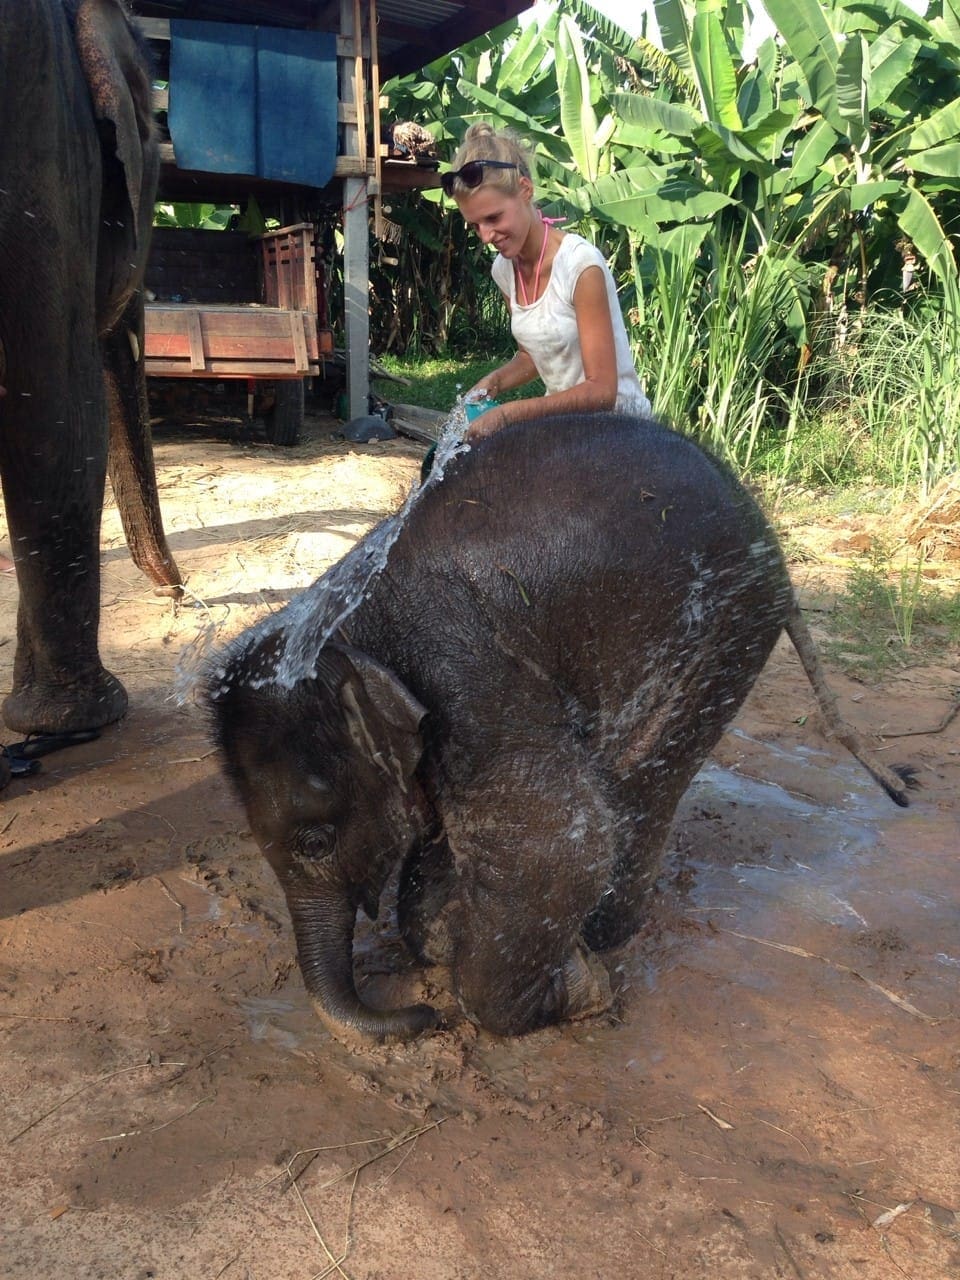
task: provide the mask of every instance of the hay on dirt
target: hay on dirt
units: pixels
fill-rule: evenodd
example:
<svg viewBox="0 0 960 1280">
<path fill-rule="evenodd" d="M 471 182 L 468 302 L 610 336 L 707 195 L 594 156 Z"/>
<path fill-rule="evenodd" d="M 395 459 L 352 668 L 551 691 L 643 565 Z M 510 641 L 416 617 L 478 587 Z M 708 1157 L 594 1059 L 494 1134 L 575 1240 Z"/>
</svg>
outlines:
<svg viewBox="0 0 960 1280">
<path fill-rule="evenodd" d="M 906 530 L 907 541 L 923 553 L 925 559 L 938 559 L 948 561 L 960 561 L 960 479 L 950 475 L 937 485 L 926 504 L 910 521 Z"/>
</svg>

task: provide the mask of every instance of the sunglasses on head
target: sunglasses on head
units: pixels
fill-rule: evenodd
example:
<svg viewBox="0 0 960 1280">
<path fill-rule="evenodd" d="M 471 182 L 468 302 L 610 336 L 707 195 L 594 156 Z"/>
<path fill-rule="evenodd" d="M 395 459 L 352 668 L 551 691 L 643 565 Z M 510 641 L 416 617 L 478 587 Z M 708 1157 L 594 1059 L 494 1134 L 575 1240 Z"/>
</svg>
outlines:
<svg viewBox="0 0 960 1280">
<path fill-rule="evenodd" d="M 455 182 L 459 179 L 465 187 L 472 190 L 478 187 L 484 181 L 484 168 L 492 168 L 505 170 L 512 169 L 524 172 L 522 168 L 514 163 L 488 159 L 481 159 L 468 162 L 458 170 L 445 173 L 441 176 L 441 188 L 445 195 L 453 196 Z"/>
</svg>

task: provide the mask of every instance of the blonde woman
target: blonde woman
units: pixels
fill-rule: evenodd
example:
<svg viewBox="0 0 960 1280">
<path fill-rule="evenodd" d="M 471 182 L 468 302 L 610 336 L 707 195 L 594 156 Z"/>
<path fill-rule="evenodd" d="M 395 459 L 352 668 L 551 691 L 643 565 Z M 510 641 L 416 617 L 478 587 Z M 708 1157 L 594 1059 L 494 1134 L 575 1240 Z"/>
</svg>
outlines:
<svg viewBox="0 0 960 1280">
<path fill-rule="evenodd" d="M 466 399 L 495 398 L 540 376 L 547 391 L 544 396 L 507 402 L 489 409 L 471 423 L 466 438 L 478 440 L 511 424 L 555 413 L 588 412 L 617 409 L 647 415 L 651 410 L 635 369 L 613 278 L 600 251 L 579 235 L 565 232 L 544 219 L 535 203 L 529 153 L 514 134 L 480 122 L 469 128 L 449 170 L 441 179 L 443 192 L 452 198 L 483 243 L 497 249 L 491 275 L 506 300 L 518 354 L 471 387 Z"/>
</svg>

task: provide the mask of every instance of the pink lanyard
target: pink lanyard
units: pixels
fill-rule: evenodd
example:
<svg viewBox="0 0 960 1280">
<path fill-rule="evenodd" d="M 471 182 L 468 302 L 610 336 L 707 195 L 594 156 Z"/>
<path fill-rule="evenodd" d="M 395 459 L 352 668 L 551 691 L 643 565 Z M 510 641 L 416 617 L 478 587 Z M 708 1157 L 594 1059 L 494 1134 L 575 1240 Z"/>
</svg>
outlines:
<svg viewBox="0 0 960 1280">
<path fill-rule="evenodd" d="M 551 225 L 565 221 L 563 218 L 548 218 L 541 214 L 541 221 L 544 225 L 544 234 L 534 279 L 532 301 L 536 301 L 538 296 L 542 264 L 544 260 L 549 233 Z M 519 264 L 515 263 L 515 268 L 517 280 L 522 298 L 523 305 L 531 305 L 527 294 Z"/>
</svg>

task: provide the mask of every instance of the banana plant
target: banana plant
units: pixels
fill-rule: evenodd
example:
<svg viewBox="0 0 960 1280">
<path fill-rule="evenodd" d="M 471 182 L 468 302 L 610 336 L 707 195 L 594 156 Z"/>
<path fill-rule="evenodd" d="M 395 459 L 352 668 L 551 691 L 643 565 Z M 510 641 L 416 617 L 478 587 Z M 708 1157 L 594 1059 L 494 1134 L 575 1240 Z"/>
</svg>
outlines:
<svg viewBox="0 0 960 1280">
<path fill-rule="evenodd" d="M 886 24 L 863 22 L 854 0 L 847 0 L 829 11 L 815 0 L 765 0 L 765 7 L 802 74 L 808 107 L 834 134 L 820 133 L 832 144 L 824 162 L 831 177 L 829 188 L 813 204 L 807 222 L 808 230 L 829 201 L 834 218 L 862 219 L 888 208 L 898 226 L 943 285 L 957 280 L 957 267 L 950 242 L 938 212 L 936 194 L 960 190 L 960 109 L 956 63 L 938 88 L 950 98 L 929 114 L 929 95 L 916 92 L 919 62 L 960 52 L 960 19 L 949 0 L 930 24 L 896 0 L 882 0 L 868 7 L 887 16 Z M 796 175 L 781 188 L 784 194 L 797 191 Z M 926 183 L 924 175 L 937 176 L 939 184 Z M 956 212 L 955 200 L 940 202 Z M 827 19 L 828 13 L 838 19 L 832 28 Z"/>
</svg>

